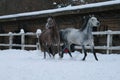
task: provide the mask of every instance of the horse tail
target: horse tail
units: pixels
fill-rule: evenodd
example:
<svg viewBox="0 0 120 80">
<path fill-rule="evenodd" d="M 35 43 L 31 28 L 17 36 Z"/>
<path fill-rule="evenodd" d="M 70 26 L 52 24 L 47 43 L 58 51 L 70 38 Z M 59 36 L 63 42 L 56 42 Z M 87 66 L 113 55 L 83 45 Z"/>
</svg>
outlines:
<svg viewBox="0 0 120 80">
<path fill-rule="evenodd" d="M 64 41 L 63 40 L 62 37 L 63 39 L 62 35 L 62 31 L 61 30 L 59 31 L 60 41 Z"/>
<path fill-rule="evenodd" d="M 67 38 L 64 30 L 60 30 L 59 33 L 61 43 L 62 42 L 66 41 L 66 37 Z"/>
</svg>

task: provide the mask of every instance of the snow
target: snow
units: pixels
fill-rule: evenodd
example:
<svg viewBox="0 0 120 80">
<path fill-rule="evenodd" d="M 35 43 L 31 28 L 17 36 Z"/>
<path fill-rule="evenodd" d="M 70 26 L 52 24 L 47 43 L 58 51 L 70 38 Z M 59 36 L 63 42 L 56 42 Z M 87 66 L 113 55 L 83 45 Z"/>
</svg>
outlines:
<svg viewBox="0 0 120 80">
<path fill-rule="evenodd" d="M 55 5 L 58 3 L 54 2 L 52 3 Z"/>
<path fill-rule="evenodd" d="M 120 0 L 113 0 L 115 1 L 110 1 L 95 3 L 87 4 L 83 5 L 73 6 L 69 6 L 62 8 L 54 9 L 44 10 L 40 11 L 28 12 L 15 14 L 7 15 L 0 16 L 0 19 L 3 19 L 14 18 L 28 16 L 39 15 L 46 14 L 50 14 L 60 12 L 67 11 L 76 10 L 80 9 L 78 10 L 82 9 L 91 8 L 103 6 L 112 5 L 116 4 L 120 4 Z"/>
<path fill-rule="evenodd" d="M 22 30 L 21 28 L 20 33 L 22 33 L 20 34 L 25 33 L 23 28 Z"/>
<path fill-rule="evenodd" d="M 47 56 L 47 59 L 43 59 L 43 52 L 42 52 L 38 50 L 29 51 L 23 50 L 17 50 L 11 49 L 9 50 L 0 50 L 0 80 L 120 80 L 120 68 L 119 70 L 120 62 L 120 55 L 116 54 L 109 54 L 111 55 L 105 54 L 97 54 L 99 61 L 96 61 L 91 53 L 89 53 L 86 59 L 86 61 L 82 61 L 83 54 L 80 54 L 80 53 L 76 51 L 73 53 L 72 52 L 73 58 L 70 58 L 68 54 L 64 54 L 66 55 L 62 58 L 64 59 L 59 59 L 58 55 L 55 56 L 55 59 L 49 58 L 49 56 Z"/>
<path fill-rule="evenodd" d="M 37 29 L 36 34 L 37 34 L 37 38 L 39 38 L 39 37 L 42 32 L 42 30 L 41 29 Z"/>
<path fill-rule="evenodd" d="M 41 34 L 42 30 L 41 29 L 37 29 L 36 34 Z"/>
</svg>

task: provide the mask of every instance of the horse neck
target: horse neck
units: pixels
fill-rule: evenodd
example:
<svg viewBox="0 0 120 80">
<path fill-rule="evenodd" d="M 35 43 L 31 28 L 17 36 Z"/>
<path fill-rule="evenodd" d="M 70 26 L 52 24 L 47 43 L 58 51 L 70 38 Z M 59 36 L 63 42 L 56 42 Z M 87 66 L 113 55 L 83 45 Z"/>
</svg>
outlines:
<svg viewBox="0 0 120 80">
<path fill-rule="evenodd" d="M 56 26 L 53 26 L 51 30 L 52 30 L 52 36 L 55 37 L 56 35 L 57 33 L 58 35 L 58 30 Z"/>
<path fill-rule="evenodd" d="M 93 27 L 90 22 L 88 22 L 85 29 L 82 31 L 87 34 L 92 34 L 92 27 Z"/>
<path fill-rule="evenodd" d="M 56 26 L 54 26 L 51 30 L 51 35 L 52 39 L 54 42 L 55 43 L 61 42 L 60 41 L 60 39 L 58 30 Z"/>
<path fill-rule="evenodd" d="M 84 20 L 84 22 L 81 27 L 80 30 L 81 31 L 82 31 L 86 28 L 88 20 Z"/>
<path fill-rule="evenodd" d="M 56 26 L 53 26 L 52 29 L 51 29 L 53 33 L 56 33 L 57 29 Z"/>
</svg>

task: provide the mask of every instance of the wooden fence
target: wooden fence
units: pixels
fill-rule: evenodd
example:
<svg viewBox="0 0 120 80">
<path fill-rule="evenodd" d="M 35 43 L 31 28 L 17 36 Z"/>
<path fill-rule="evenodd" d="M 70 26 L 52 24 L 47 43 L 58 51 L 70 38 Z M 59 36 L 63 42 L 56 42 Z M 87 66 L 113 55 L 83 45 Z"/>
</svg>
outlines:
<svg viewBox="0 0 120 80">
<path fill-rule="evenodd" d="M 21 28 L 20 33 L 14 33 L 10 32 L 8 33 L 0 34 L 0 36 L 5 36 L 9 37 L 9 43 L 8 44 L 0 43 L 0 46 L 9 46 L 9 49 L 12 49 L 13 46 L 17 47 L 21 47 L 22 50 L 26 49 L 24 48 L 27 47 L 35 47 L 36 49 L 40 49 L 39 41 L 37 42 L 35 42 L 37 43 L 33 45 L 29 44 L 25 44 L 25 36 L 36 36 L 37 39 L 41 33 L 41 30 L 39 29 L 35 32 L 37 33 L 33 33 L 31 32 L 25 33 L 23 29 L 22 30 Z M 21 44 L 13 44 L 13 37 L 16 36 L 21 36 Z"/>
<path fill-rule="evenodd" d="M 25 44 L 25 36 L 29 36 L 27 35 L 32 36 L 36 36 L 37 39 L 38 37 L 41 33 L 41 30 L 39 29 L 35 32 L 37 33 L 30 33 L 32 32 L 25 33 L 23 29 L 22 30 L 21 28 L 20 33 L 14 33 L 10 32 L 8 33 L 0 34 L 0 36 L 5 36 L 9 37 L 9 43 L 8 44 L 0 43 L 0 46 L 9 46 L 9 49 L 12 49 L 13 46 L 20 47 L 21 47 L 22 51 L 23 49 L 24 51 L 25 47 L 35 47 L 36 49 L 40 49 L 39 41 L 37 42 L 35 42 L 37 43 L 33 45 L 29 44 Z M 113 38 L 111 38 L 115 35 L 120 35 L 120 31 L 113 31 L 109 30 L 107 31 L 93 32 L 93 35 L 106 35 L 107 37 L 106 41 L 104 41 L 108 44 L 107 45 L 101 46 L 95 46 L 95 49 L 106 50 L 106 53 L 109 54 L 111 50 L 120 50 L 120 45 L 118 46 L 112 46 L 112 44 Z M 21 44 L 13 44 L 13 36 L 21 36 Z M 77 49 L 81 49 L 81 47 L 77 46 L 76 47 Z M 90 46 L 86 46 L 87 49 L 90 49 Z"/>
<path fill-rule="evenodd" d="M 105 42 L 107 43 L 106 45 L 103 46 L 95 46 L 95 49 L 106 50 L 106 53 L 109 54 L 111 50 L 112 51 L 112 50 L 120 50 L 120 45 L 119 46 L 112 46 L 113 38 L 114 35 L 120 35 L 120 31 L 111 31 L 111 30 L 108 30 L 108 31 L 93 32 L 93 35 L 106 35 L 107 37 L 106 41 Z M 77 46 L 76 48 L 78 49 L 81 49 L 81 47 Z M 87 49 L 90 49 L 90 46 L 86 46 Z M 120 40 L 119 41 L 120 41 Z M 119 42 L 120 43 L 120 42 Z"/>
</svg>

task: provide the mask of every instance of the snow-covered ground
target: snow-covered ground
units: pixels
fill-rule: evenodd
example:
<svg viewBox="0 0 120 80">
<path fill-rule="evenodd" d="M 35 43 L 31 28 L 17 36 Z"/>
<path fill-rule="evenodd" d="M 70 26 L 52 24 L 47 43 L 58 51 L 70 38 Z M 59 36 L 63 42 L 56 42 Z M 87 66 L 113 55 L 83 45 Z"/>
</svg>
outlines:
<svg viewBox="0 0 120 80">
<path fill-rule="evenodd" d="M 48 55 L 47 59 L 43 59 L 43 53 L 40 51 L 35 50 L 31 51 L 17 50 L 0 50 L 0 80 L 120 80 L 120 55 L 116 54 L 109 54 L 111 55 L 103 54 L 97 54 L 99 61 L 95 61 L 95 60 L 92 54 L 89 53 L 85 61 L 80 60 L 82 59 L 83 55 L 76 51 L 77 52 L 72 53 L 73 57 L 74 58 L 70 58 L 68 54 L 65 54 L 64 58 L 63 59 L 59 59 L 58 55 L 55 56 L 55 59 L 51 59 Z"/>
</svg>

